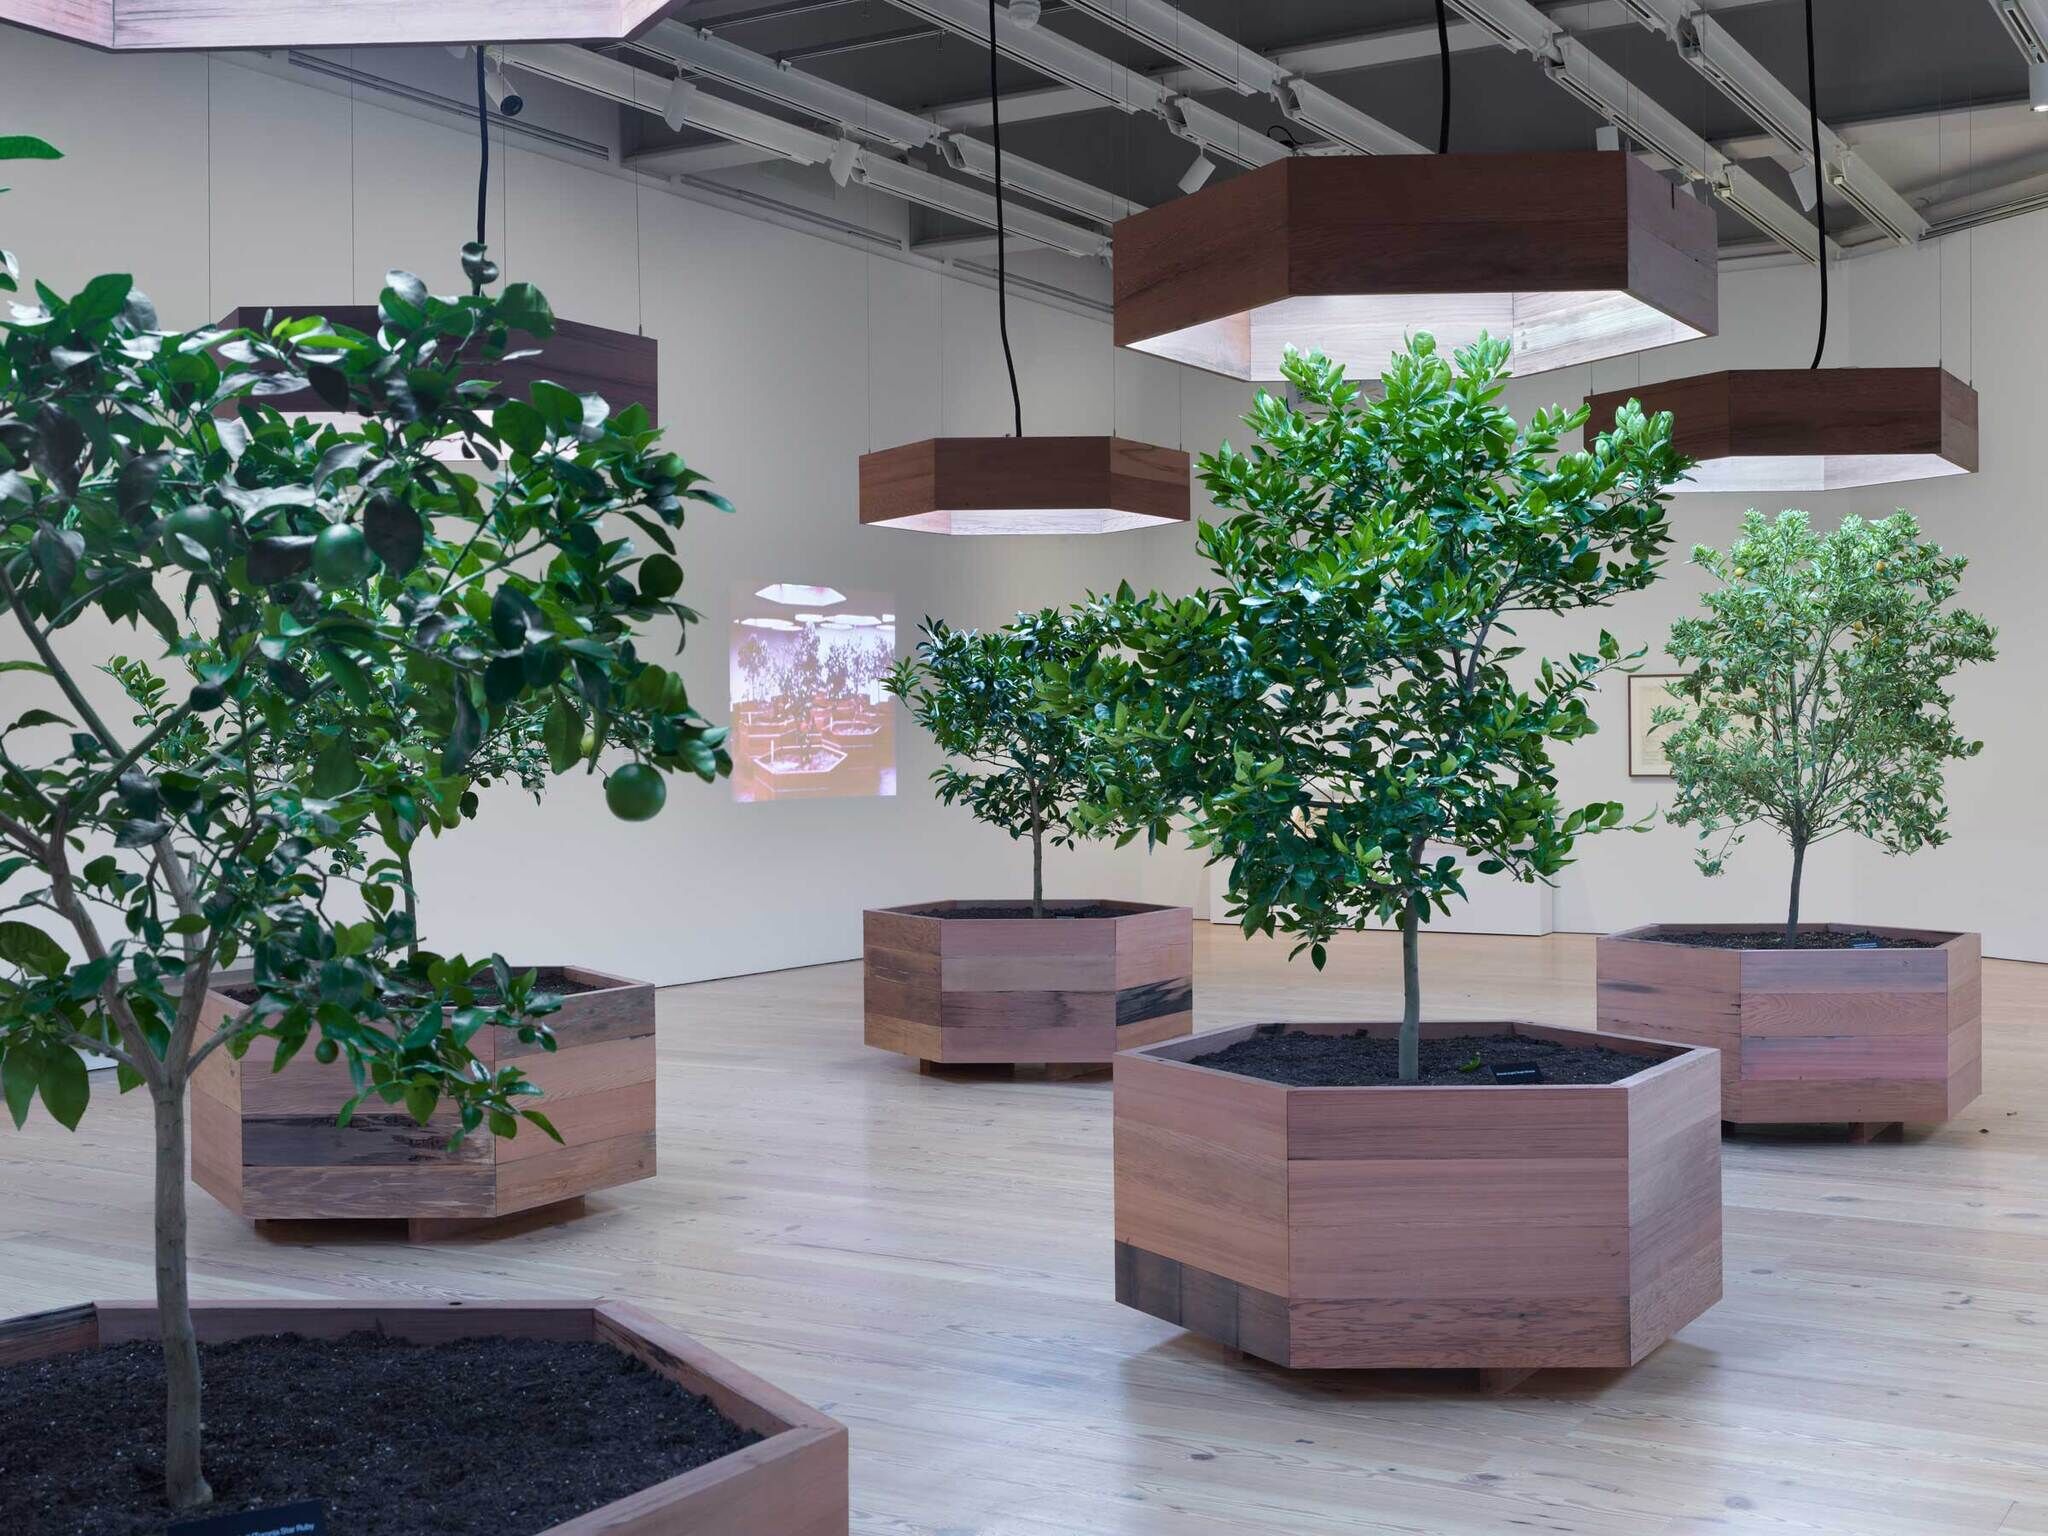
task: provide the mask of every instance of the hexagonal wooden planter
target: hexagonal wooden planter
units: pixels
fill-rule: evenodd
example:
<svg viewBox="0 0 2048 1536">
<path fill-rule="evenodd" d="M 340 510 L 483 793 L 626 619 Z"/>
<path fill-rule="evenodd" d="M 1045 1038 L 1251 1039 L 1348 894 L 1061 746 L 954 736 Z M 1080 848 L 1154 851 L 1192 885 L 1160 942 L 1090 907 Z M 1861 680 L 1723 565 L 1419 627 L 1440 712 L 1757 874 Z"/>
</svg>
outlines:
<svg viewBox="0 0 2048 1536">
<path fill-rule="evenodd" d="M 563 1137 L 559 1145 L 531 1126 L 511 1140 L 473 1134 L 451 1153 L 446 1144 L 458 1121 L 446 1105 L 424 1128 L 400 1107 L 368 1100 L 345 1127 L 335 1126 L 338 1111 L 354 1090 L 345 1060 L 322 1065 L 305 1049 L 274 1073 L 275 1041 L 260 1038 L 239 1062 L 220 1050 L 209 1056 L 193 1079 L 191 1102 L 192 1178 L 209 1193 L 250 1220 L 405 1219 L 419 1239 L 653 1176 L 655 1169 L 655 1005 L 652 985 L 567 966 L 564 973 L 593 990 L 562 995 L 562 1008 L 547 1019 L 558 1043 L 553 1053 L 498 1030 L 485 1030 L 474 1043 L 483 1059 L 497 1066 L 514 1062 L 544 1091 L 537 1102 Z M 217 991 L 209 996 L 205 1018 L 211 1025 L 240 1007 Z"/>
<path fill-rule="evenodd" d="M 556 1301 L 373 1303 L 310 1301 L 194 1302 L 192 1311 L 201 1343 L 289 1333 L 312 1338 L 335 1338 L 366 1330 L 425 1345 L 457 1338 L 507 1337 L 604 1342 L 714 1404 L 733 1421 L 764 1436 L 752 1445 L 535 1534 L 547 1536 L 846 1536 L 850 1525 L 846 1429 L 634 1306 L 612 1301 Z M 0 1321 L 0 1366 L 158 1337 L 156 1307 L 144 1302 L 99 1302 Z"/>
<path fill-rule="evenodd" d="M 1598 1027 L 1642 1037 L 1712 1047 L 1721 1051 L 1723 1118 L 1735 1125 L 1850 1122 L 1868 1128 L 1895 1122 L 1940 1123 L 1975 1099 L 1981 1088 L 1981 944 L 1978 934 L 1857 926 L 1858 931 L 1926 940 L 1929 948 L 1852 950 L 1717 949 L 1663 941 L 1666 931 L 1744 931 L 1761 925 L 1649 925 L 1598 940 Z M 1846 925 L 1804 924 L 1815 931 Z"/>
<path fill-rule="evenodd" d="M 1500 1386 L 1533 1368 L 1631 1366 L 1720 1298 L 1722 1282 L 1718 1070 L 1712 1051 L 1526 1024 L 1425 1023 L 1426 1037 L 1497 1031 L 1568 1044 L 1596 1044 L 1644 1056 L 1646 1071 L 1612 1084 L 1294 1087 L 1192 1063 L 1258 1030 L 1255 1023 L 1134 1050 L 1117 1059 L 1114 1090 L 1116 1284 L 1118 1301 L 1289 1368 L 1478 1368 Z M 1320 1033 L 1397 1033 L 1395 1024 L 1315 1023 L 1287 1027 Z"/>
<path fill-rule="evenodd" d="M 959 909 L 1024 905 L 1020 903 L 942 901 L 867 911 L 864 915 L 865 1041 L 931 1064 L 1107 1064 L 1118 1051 L 1188 1033 L 1192 1026 L 1192 910 L 1128 902 L 1053 900 L 1049 910 L 1111 909 L 1106 917 L 951 917 Z"/>
</svg>

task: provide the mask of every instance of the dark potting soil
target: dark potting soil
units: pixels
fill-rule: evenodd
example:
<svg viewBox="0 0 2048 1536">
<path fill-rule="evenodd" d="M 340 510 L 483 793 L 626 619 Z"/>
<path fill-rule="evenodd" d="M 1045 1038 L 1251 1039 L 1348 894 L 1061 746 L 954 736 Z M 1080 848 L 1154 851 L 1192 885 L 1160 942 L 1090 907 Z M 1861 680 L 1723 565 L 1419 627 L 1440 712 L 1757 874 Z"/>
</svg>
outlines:
<svg viewBox="0 0 2048 1536">
<path fill-rule="evenodd" d="M 1934 946 L 1924 939 L 1874 933 L 1868 930 L 1838 929 L 1801 931 L 1795 944 L 1786 945 L 1783 928 L 1733 931 L 1666 929 L 1655 934 L 1655 940 L 1689 946 L 1728 949 L 1768 949 L 1833 950 L 1865 948 L 1892 949 L 1920 949 Z"/>
<path fill-rule="evenodd" d="M 1267 1025 L 1251 1036 L 1219 1050 L 1192 1058 L 1195 1064 L 1294 1086 L 1400 1086 L 1397 1039 L 1359 1033 L 1331 1035 L 1286 1030 L 1282 1025 Z M 1535 1063 L 1540 1067 L 1543 1083 L 1606 1084 L 1624 1079 L 1657 1064 L 1654 1059 L 1595 1046 L 1569 1046 L 1539 1038 L 1504 1035 L 1469 1035 L 1423 1040 L 1419 1048 L 1420 1086 L 1493 1084 L 1490 1067 Z M 1463 1070 L 1476 1059 L 1479 1065 L 1472 1070 Z"/>
<path fill-rule="evenodd" d="M 216 1498 L 209 1515 L 324 1499 L 330 1531 L 357 1536 L 528 1536 L 759 1441 L 712 1405 L 604 1343 L 488 1338 L 422 1346 L 366 1332 L 335 1341 L 278 1336 L 201 1346 L 205 1385 L 205 1470 Z M 151 1340 L 0 1368 L 0 1530 L 11 1536 L 160 1536 L 174 1516 L 160 1497 L 164 1386 L 161 1349 Z"/>
<path fill-rule="evenodd" d="M 570 996 L 603 989 L 598 986 L 576 979 L 560 968 L 544 967 L 537 969 L 536 991 L 560 996 Z M 220 989 L 221 995 L 241 1004 L 253 1003 L 260 994 L 255 987 L 247 985 Z M 487 975 L 472 979 L 479 1001 L 488 1003 L 496 997 L 497 991 L 493 980 Z M 515 975 L 524 973 L 515 967 Z"/>
<path fill-rule="evenodd" d="M 1012 903 L 965 903 L 927 915 L 948 919 L 1034 919 L 1029 902 L 1020 901 Z M 1056 908 L 1048 907 L 1044 914 L 1044 919 L 1100 919 L 1129 915 L 1128 909 L 1101 903 L 1091 903 L 1084 905 L 1069 905 Z"/>
</svg>

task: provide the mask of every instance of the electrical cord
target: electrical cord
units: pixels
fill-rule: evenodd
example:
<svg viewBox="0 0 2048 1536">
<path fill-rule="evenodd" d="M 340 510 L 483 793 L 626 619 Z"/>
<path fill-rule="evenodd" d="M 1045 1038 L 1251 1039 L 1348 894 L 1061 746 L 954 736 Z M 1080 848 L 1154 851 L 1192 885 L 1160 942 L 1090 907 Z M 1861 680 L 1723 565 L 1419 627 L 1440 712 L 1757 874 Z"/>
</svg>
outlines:
<svg viewBox="0 0 2048 1536">
<path fill-rule="evenodd" d="M 1810 369 L 1819 370 L 1826 344 L 1829 312 L 1829 277 L 1826 252 L 1827 224 L 1823 184 L 1823 164 L 1817 103 L 1813 0 L 1806 0 L 1805 9 L 1809 116 L 1813 167 L 1816 228 L 1816 256 L 1820 282 L 1820 302 L 1818 334 Z"/>
<path fill-rule="evenodd" d="M 1446 155 L 1449 150 L 1451 126 L 1451 57 L 1448 33 L 1448 18 L 1445 0 L 1436 0 L 1435 10 L 1440 59 L 1440 117 L 1437 153 Z"/>
<path fill-rule="evenodd" d="M 485 246 L 487 205 L 490 157 L 486 49 L 480 43 L 475 50 L 476 101 L 480 143 L 476 219 L 476 242 L 480 257 Z M 480 261 L 471 278 L 473 296 L 483 292 L 483 268 Z"/>
<path fill-rule="evenodd" d="M 999 96 L 997 81 L 999 53 L 997 44 L 995 0 L 988 0 L 989 66 L 998 266 L 998 305 L 999 327 L 1013 401 L 1015 436 L 1023 437 L 1021 400 L 1007 323 L 1005 227 Z"/>
</svg>

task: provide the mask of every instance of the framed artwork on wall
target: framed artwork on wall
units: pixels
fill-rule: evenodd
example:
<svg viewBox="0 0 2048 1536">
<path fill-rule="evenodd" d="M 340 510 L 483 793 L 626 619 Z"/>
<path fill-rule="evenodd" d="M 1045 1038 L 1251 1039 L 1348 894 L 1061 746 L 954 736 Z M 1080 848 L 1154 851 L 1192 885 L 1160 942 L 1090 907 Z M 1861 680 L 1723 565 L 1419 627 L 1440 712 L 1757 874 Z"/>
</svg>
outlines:
<svg viewBox="0 0 2048 1536">
<path fill-rule="evenodd" d="M 1660 738 L 1670 727 L 1654 725 L 1654 714 L 1661 706 L 1683 707 L 1683 702 L 1670 689 L 1682 674 L 1638 674 L 1628 677 L 1628 775 L 1634 778 L 1671 778 L 1670 764 L 1663 751 Z"/>
</svg>

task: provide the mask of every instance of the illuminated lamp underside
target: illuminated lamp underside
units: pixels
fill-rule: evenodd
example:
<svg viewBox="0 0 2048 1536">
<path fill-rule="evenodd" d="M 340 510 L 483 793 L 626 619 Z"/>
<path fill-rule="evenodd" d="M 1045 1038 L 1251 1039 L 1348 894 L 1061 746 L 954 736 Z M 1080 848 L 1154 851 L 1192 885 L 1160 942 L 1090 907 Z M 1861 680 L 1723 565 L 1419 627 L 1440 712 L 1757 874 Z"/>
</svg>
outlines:
<svg viewBox="0 0 2048 1536">
<path fill-rule="evenodd" d="M 1714 334 L 1718 318 L 1715 220 L 1711 207 L 1629 154 L 1592 151 L 1536 154 L 1290 157 L 1118 222 L 1113 233 L 1116 343 L 1241 379 L 1278 380 L 1284 348 L 1320 349 L 1361 379 L 1377 377 L 1414 332 L 1429 331 L 1445 351 L 1487 333 L 1513 342 L 1513 371 L 1527 375 Z"/>
</svg>

